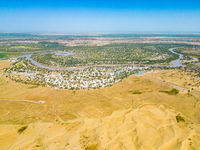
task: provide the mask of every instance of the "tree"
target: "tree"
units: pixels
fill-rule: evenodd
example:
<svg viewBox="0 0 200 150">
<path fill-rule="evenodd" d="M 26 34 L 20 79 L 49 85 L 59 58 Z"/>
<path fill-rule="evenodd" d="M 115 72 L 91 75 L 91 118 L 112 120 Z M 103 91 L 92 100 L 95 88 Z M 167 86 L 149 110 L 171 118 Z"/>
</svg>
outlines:
<svg viewBox="0 0 200 150">
<path fill-rule="evenodd" d="M 188 90 L 188 95 L 190 95 L 190 90 Z"/>
</svg>

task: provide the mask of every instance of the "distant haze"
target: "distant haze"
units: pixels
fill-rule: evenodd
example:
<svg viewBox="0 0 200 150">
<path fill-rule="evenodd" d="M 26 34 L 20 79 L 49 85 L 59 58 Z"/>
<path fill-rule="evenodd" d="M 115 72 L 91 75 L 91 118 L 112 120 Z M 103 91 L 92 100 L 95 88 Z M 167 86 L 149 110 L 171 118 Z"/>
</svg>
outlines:
<svg viewBox="0 0 200 150">
<path fill-rule="evenodd" d="M 42 0 L 34 0 L 30 1 L 26 0 L 1 0 L 0 5 L 0 32 L 39 32 L 60 33 L 97 32 L 200 32 L 200 0 L 166 0 L 162 1 L 152 0 L 153 1 L 145 0 L 123 0 L 113 0 L 109 1 L 103 0 L 96 1 L 76 0 L 72 1 L 66 0 L 50 0 L 46 1 Z"/>
</svg>

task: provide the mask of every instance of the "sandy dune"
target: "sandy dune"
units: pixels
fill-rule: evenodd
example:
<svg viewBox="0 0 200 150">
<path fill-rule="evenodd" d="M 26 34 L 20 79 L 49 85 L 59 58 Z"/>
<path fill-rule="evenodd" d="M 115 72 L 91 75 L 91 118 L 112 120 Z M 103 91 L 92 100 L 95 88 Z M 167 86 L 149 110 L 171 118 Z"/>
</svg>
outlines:
<svg viewBox="0 0 200 150">
<path fill-rule="evenodd" d="M 135 110 L 128 110 L 107 117 L 96 119 L 79 119 L 68 121 L 64 123 L 35 123 L 29 124 L 27 129 L 20 134 L 17 131 L 25 125 L 0 125 L 0 141 L 1 149 L 11 149 L 15 150 L 24 149 L 50 149 L 54 150 L 59 149 L 76 150 L 83 149 L 122 150 L 139 150 L 137 149 L 146 150 L 179 150 L 198 149 L 200 146 L 200 125 L 190 121 L 181 114 L 180 114 L 185 121 L 181 121 L 177 122 L 176 117 L 179 113 L 163 105 L 159 105 L 147 104 Z"/>
</svg>

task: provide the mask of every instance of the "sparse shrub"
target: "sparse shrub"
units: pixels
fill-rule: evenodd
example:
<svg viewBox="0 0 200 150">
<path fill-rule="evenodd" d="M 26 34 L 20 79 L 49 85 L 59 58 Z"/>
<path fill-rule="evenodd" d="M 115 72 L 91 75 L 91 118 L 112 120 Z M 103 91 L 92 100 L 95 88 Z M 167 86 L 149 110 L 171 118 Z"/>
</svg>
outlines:
<svg viewBox="0 0 200 150">
<path fill-rule="evenodd" d="M 28 127 L 27 125 L 22 127 L 18 130 L 18 133 L 20 134 L 25 131 Z"/>
<path fill-rule="evenodd" d="M 85 150 L 96 150 L 97 148 L 97 144 L 95 145 L 91 145 L 86 147 Z"/>
<path fill-rule="evenodd" d="M 179 93 L 179 90 L 175 88 L 174 88 L 168 93 L 171 95 L 175 95 Z"/>
<path fill-rule="evenodd" d="M 129 93 L 134 94 L 142 94 L 143 92 L 138 91 L 140 90 L 137 90 L 133 91 L 128 91 Z"/>
<path fill-rule="evenodd" d="M 176 119 L 178 123 L 181 122 L 185 122 L 185 119 L 181 116 L 180 115 L 180 114 L 176 116 Z"/>
<path fill-rule="evenodd" d="M 170 91 L 160 91 L 158 92 L 166 93 L 170 95 L 175 95 L 179 93 L 179 90 L 175 88 L 174 88 Z"/>
</svg>

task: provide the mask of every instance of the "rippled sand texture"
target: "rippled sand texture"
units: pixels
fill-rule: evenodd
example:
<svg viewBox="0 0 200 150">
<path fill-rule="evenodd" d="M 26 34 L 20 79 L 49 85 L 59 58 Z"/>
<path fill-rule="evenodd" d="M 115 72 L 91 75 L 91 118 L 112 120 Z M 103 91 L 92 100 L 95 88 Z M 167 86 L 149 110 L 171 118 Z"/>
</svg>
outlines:
<svg viewBox="0 0 200 150">
<path fill-rule="evenodd" d="M 136 150 L 140 149 L 145 150 L 187 150 L 198 149 L 200 146 L 200 125 L 196 124 L 192 122 L 181 114 L 180 115 L 184 120 L 177 122 L 176 116 L 180 114 L 179 113 L 163 105 L 152 105 L 148 104 L 136 110 L 129 110 L 103 118 L 97 119 L 78 119 L 62 123 L 37 123 L 29 124 L 27 129 L 19 135 L 18 130 L 25 125 L 0 125 L 0 144 L 2 149 L 41 149 L 50 149 L 54 150 L 59 149 L 75 150 L 82 149 L 119 150 Z"/>
</svg>

